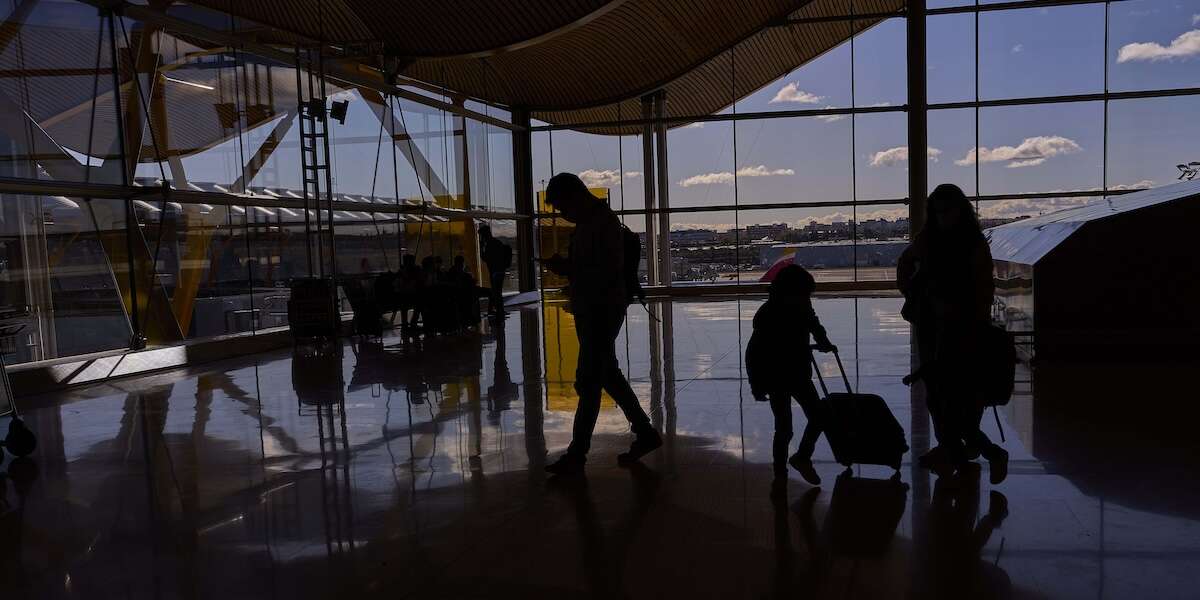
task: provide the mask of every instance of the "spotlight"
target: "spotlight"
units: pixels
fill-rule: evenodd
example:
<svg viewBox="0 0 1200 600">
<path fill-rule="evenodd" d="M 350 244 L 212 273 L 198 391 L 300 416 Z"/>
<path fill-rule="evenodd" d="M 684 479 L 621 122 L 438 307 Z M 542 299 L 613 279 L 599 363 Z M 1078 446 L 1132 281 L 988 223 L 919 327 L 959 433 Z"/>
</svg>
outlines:
<svg viewBox="0 0 1200 600">
<path fill-rule="evenodd" d="M 306 114 L 322 121 L 326 119 L 325 98 L 315 98 L 305 102 L 303 105 L 303 109 Z"/>
<path fill-rule="evenodd" d="M 330 109 L 330 117 L 338 121 L 339 123 L 344 125 L 347 114 L 348 106 L 348 100 L 342 100 L 333 102 Z"/>
</svg>

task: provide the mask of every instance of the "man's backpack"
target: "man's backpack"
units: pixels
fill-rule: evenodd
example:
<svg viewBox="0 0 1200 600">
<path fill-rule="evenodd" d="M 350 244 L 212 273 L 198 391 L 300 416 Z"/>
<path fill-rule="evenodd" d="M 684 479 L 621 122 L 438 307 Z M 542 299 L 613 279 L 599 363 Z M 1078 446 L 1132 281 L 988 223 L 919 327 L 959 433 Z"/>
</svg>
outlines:
<svg viewBox="0 0 1200 600">
<path fill-rule="evenodd" d="M 622 267 L 628 294 L 631 302 L 636 298 L 638 302 L 644 304 L 646 295 L 641 283 L 639 275 L 639 269 L 642 256 L 642 245 L 640 237 L 626 226 L 622 224 L 624 262 Z"/>
<path fill-rule="evenodd" d="M 983 329 L 980 340 L 979 371 L 977 375 L 980 388 L 980 401 L 982 406 L 1003 406 L 1008 404 L 1015 387 L 1015 368 L 1017 361 L 1017 356 L 1013 341 L 1004 327 L 992 324 Z"/>
</svg>

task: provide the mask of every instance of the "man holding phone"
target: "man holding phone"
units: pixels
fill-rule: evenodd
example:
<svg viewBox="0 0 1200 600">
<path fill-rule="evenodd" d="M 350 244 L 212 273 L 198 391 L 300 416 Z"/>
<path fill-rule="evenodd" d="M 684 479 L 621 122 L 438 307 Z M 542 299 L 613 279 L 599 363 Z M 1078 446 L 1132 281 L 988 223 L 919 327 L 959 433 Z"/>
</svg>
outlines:
<svg viewBox="0 0 1200 600">
<path fill-rule="evenodd" d="M 557 475 L 578 473 L 583 470 L 599 411 L 602 390 L 607 391 L 624 413 L 636 437 L 629 451 L 618 456 L 619 463 L 624 464 L 637 460 L 662 445 L 662 441 L 620 369 L 615 346 L 631 296 L 627 287 L 623 270 L 624 238 L 622 226 L 615 213 L 591 194 L 584 183 L 575 174 L 561 173 L 551 178 L 546 189 L 546 203 L 559 212 L 564 219 L 576 225 L 571 237 L 568 257 L 556 255 L 541 261 L 546 268 L 567 278 L 569 283 L 567 294 L 575 321 L 580 347 L 575 386 L 580 398 L 573 426 L 573 439 L 566 453 L 545 470 Z"/>
</svg>

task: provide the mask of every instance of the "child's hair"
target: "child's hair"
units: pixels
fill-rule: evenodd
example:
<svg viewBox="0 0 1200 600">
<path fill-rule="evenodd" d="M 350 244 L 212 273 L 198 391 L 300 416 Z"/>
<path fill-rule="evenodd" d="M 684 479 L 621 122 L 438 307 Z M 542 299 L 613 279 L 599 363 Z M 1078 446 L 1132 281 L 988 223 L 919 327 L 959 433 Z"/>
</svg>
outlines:
<svg viewBox="0 0 1200 600">
<path fill-rule="evenodd" d="M 793 264 L 785 267 L 780 270 L 769 285 L 768 292 L 770 297 L 799 296 L 809 297 L 815 290 L 815 281 L 812 275 L 805 269 L 799 265 Z"/>
</svg>

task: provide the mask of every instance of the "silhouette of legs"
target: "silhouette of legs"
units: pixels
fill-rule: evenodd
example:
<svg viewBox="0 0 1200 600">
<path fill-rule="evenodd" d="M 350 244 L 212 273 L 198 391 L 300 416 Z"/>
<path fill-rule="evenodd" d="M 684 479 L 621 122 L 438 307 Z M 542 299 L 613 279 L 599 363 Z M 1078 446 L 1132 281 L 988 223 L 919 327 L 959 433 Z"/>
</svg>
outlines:
<svg viewBox="0 0 1200 600">
<path fill-rule="evenodd" d="M 579 394 L 579 403 L 573 427 L 573 439 L 566 453 L 581 457 L 586 455 L 599 413 L 601 390 L 608 391 L 631 425 L 633 432 L 640 438 L 658 438 L 647 415 L 620 369 L 615 347 L 616 338 L 624 321 L 625 313 L 621 310 L 576 314 L 576 325 L 580 346 L 575 388 Z"/>
<path fill-rule="evenodd" d="M 775 431 L 773 439 L 773 465 L 775 476 L 779 478 L 786 477 L 788 463 L 795 468 L 807 482 L 813 485 L 820 485 L 821 481 L 812 464 L 811 459 L 817 439 L 824 430 L 824 408 L 811 382 L 794 391 L 777 391 L 768 395 L 775 423 Z M 807 421 L 798 449 L 789 459 L 788 455 L 793 429 L 790 401 L 794 397 L 805 413 Z"/>
<path fill-rule="evenodd" d="M 768 394 L 769 402 L 774 418 L 775 429 L 773 439 L 773 465 L 775 476 L 783 479 L 787 474 L 787 462 L 790 445 L 793 435 L 793 428 L 789 394 L 781 391 Z"/>
<path fill-rule="evenodd" d="M 815 446 L 818 438 L 824 430 L 826 422 L 824 418 L 826 407 L 820 399 L 811 381 L 806 381 L 796 398 L 804 412 L 807 419 L 807 423 L 796 454 L 810 459 L 815 450 Z"/>
<path fill-rule="evenodd" d="M 489 292 L 489 311 L 496 315 L 500 315 L 504 313 L 502 291 L 506 273 L 502 271 L 498 273 L 490 273 L 489 276 L 491 286 Z"/>
</svg>

